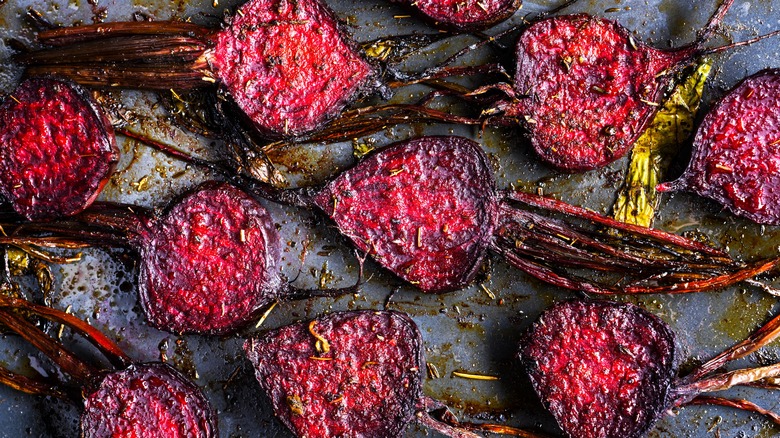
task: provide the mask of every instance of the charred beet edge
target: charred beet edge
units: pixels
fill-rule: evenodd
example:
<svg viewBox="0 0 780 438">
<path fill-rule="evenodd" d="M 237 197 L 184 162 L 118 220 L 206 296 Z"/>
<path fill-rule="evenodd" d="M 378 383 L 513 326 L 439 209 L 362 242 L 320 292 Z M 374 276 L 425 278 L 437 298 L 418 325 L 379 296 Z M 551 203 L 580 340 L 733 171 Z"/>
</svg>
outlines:
<svg viewBox="0 0 780 438">
<path fill-rule="evenodd" d="M 465 2 L 458 0 L 391 0 L 413 9 L 424 16 L 436 26 L 457 31 L 472 31 L 486 29 L 512 16 L 522 6 L 522 0 L 487 0 L 475 2 Z"/>
<path fill-rule="evenodd" d="M 80 423 L 82 437 L 97 438 L 123 436 L 160 436 L 202 438 L 218 436 L 216 417 L 208 401 L 198 387 L 169 365 L 161 363 L 130 364 L 130 359 L 109 339 L 97 330 L 71 315 L 49 308 L 33 304 L 21 299 L 1 295 L 0 300 L 0 322 L 39 349 L 82 386 L 78 394 L 83 394 L 84 408 Z M 34 325 L 16 314 L 21 311 L 64 324 L 87 338 L 121 370 L 100 370 L 92 367 L 65 349 L 63 345 L 46 335 Z M 49 385 L 42 379 L 22 377 L 0 367 L 0 382 L 27 393 L 46 395 L 68 398 L 68 390 Z"/>
<path fill-rule="evenodd" d="M 78 247 L 88 244 L 131 247 L 140 254 L 139 295 L 149 323 L 158 328 L 176 333 L 224 334 L 234 331 L 256 318 L 262 310 L 277 301 L 303 299 L 319 296 L 334 296 L 355 292 L 357 286 L 325 290 L 300 290 L 286 283 L 280 272 L 281 243 L 272 219 L 265 208 L 250 195 L 227 183 L 205 182 L 172 203 L 161 216 L 137 207 L 99 204 L 75 217 L 69 222 L 54 222 L 36 227 L 26 224 L 6 226 L 11 237 L 0 237 L 0 243 L 19 245 Z"/>
<path fill-rule="evenodd" d="M 113 23 L 43 31 L 39 35 L 39 41 L 59 47 L 50 50 L 20 55 L 17 60 L 30 65 L 26 73 L 34 75 L 55 73 L 86 85 L 115 86 L 158 90 L 204 88 L 216 83 L 228 93 L 259 133 L 272 138 L 301 136 L 320 127 L 370 86 L 377 72 L 364 58 L 331 11 L 318 0 L 303 0 L 281 3 L 274 0 L 253 0 L 240 7 L 228 26 L 216 31 L 176 22 L 141 23 L 137 22 Z"/>
<path fill-rule="evenodd" d="M 45 220 L 79 213 L 93 202 L 109 179 L 119 159 L 119 153 L 112 128 L 103 112 L 84 89 L 72 83 L 46 78 L 25 80 L 0 106 L 0 193 L 19 214 L 30 220 Z"/>
<path fill-rule="evenodd" d="M 348 236 L 359 250 L 369 253 L 385 267 L 422 290 L 435 292 L 457 290 L 470 283 L 481 265 L 494 227 L 495 183 L 485 155 L 474 141 L 458 137 L 424 137 L 390 146 L 364 160 L 329 183 L 313 197 L 313 202 L 335 221 L 342 234 Z"/>
<path fill-rule="evenodd" d="M 297 437 L 369 436 L 379 438 L 400 437 L 411 421 L 417 421 L 447 436 L 459 438 L 479 438 L 471 430 L 484 430 L 529 438 L 539 436 L 533 433 L 500 425 L 460 423 L 439 403 L 422 395 L 422 375 L 426 368 L 422 350 L 422 338 L 416 325 L 406 314 L 390 311 L 354 311 L 335 313 L 306 322 L 301 322 L 267 332 L 246 341 L 244 348 L 263 391 L 271 400 L 275 414 Z M 447 421 L 435 420 L 428 411 L 447 411 Z"/>
<path fill-rule="evenodd" d="M 763 411 L 755 405 L 714 397 L 702 397 L 702 393 L 722 390 L 732 386 L 749 384 L 780 374 L 780 363 L 766 367 L 711 374 L 728 361 L 746 356 L 776 338 L 780 317 L 773 319 L 748 339 L 706 363 L 691 375 L 684 378 L 676 378 L 677 360 L 673 333 L 666 323 L 652 314 L 634 305 L 601 301 L 571 301 L 557 304 L 543 313 L 523 337 L 518 355 L 526 368 L 535 390 L 567 436 L 574 438 L 638 438 L 646 435 L 666 409 L 695 402 L 737 407 L 756 412 Z M 777 415 L 764 411 L 767 416 Z"/>
<path fill-rule="evenodd" d="M 720 100 L 703 120 L 694 140 L 692 158 L 688 168 L 677 181 L 658 185 L 658 191 L 688 190 L 718 202 L 736 214 L 761 224 L 780 225 L 780 155 L 777 146 L 780 141 L 780 70 L 766 70 L 758 73 L 744 80 Z"/>
<path fill-rule="evenodd" d="M 384 267 L 425 292 L 445 292 L 463 288 L 472 281 L 488 249 L 503 255 L 510 264 L 556 286 L 598 294 L 645 293 L 683 293 L 723 287 L 773 269 L 780 263 L 777 258 L 747 265 L 737 262 L 721 251 L 663 231 L 623 224 L 600 214 L 537 195 L 514 191 L 496 192 L 495 183 L 485 155 L 477 143 L 460 137 L 423 137 L 392 145 L 372 155 L 334 179 L 311 197 L 311 202 L 324 211 L 359 250 L 366 252 Z M 615 275 L 616 279 L 589 280 L 568 273 L 569 269 L 583 268 Z M 569 221 L 549 217 L 551 213 L 563 214 Z"/>
</svg>

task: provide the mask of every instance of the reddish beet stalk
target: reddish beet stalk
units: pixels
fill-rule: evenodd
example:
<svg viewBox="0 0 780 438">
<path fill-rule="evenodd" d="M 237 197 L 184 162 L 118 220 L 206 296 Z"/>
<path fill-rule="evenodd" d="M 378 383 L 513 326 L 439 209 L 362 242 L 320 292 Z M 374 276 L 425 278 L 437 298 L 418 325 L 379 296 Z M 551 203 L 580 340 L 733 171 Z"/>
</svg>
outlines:
<svg viewBox="0 0 780 438">
<path fill-rule="evenodd" d="M 716 201 L 734 213 L 761 224 L 780 225 L 780 151 L 777 146 L 780 142 L 780 70 L 766 70 L 758 73 L 744 80 L 718 102 L 704 119 L 694 139 L 692 158 L 688 168 L 678 180 L 658 185 L 658 191 L 687 190 Z"/>
<path fill-rule="evenodd" d="M 461 289 L 473 281 L 488 250 L 501 254 L 509 263 L 544 281 L 561 287 L 598 294 L 635 293 L 684 293 L 723 287 L 771 270 L 780 264 L 778 258 L 747 265 L 737 262 L 720 250 L 662 231 L 623 224 L 600 214 L 545 197 L 516 191 L 498 191 L 485 154 L 477 143 L 461 137 L 423 137 L 392 145 L 373 154 L 313 193 L 302 194 L 299 203 L 317 207 L 326 213 L 359 250 L 368 254 L 389 271 L 425 292 L 445 292 Z M 579 278 L 569 270 L 582 268 L 599 273 L 592 279 Z M 551 214 L 561 214 L 562 218 L 551 218 Z"/>
<path fill-rule="evenodd" d="M 733 407 L 763 414 L 779 425 L 777 415 L 744 400 L 732 400 L 700 394 L 724 390 L 737 385 L 747 385 L 773 378 L 780 374 L 780 364 L 751 369 L 715 372 L 728 362 L 748 355 L 775 339 L 780 333 L 780 317 L 774 318 L 748 338 L 707 362 L 686 377 L 677 377 L 677 352 L 675 348 L 674 334 L 665 322 L 637 306 L 603 301 L 570 301 L 555 305 L 544 313 L 525 335 L 521 343 L 519 355 L 529 374 L 534 388 L 542 402 L 553 415 L 566 436 L 573 438 L 638 438 L 645 436 L 663 414 L 671 408 L 691 404 L 714 404 Z"/>
<path fill-rule="evenodd" d="M 382 438 L 400 437 L 411 422 L 418 422 L 447 436 L 461 438 L 477 438 L 474 429 L 530 438 L 540 435 L 513 428 L 498 425 L 461 423 L 440 403 L 423 395 L 422 391 L 425 362 L 422 350 L 422 338 L 414 322 L 405 314 L 389 311 L 354 311 L 335 313 L 306 322 L 301 322 L 267 332 L 246 341 L 244 348 L 263 391 L 270 399 L 276 416 L 298 437 L 359 436 Z"/>
<path fill-rule="evenodd" d="M 202 438 L 218 436 L 217 419 L 208 401 L 197 386 L 171 366 L 163 363 L 133 364 L 117 345 L 96 329 L 76 317 L 50 308 L 33 304 L 21 299 L 0 295 L 0 323 L 29 342 L 46 355 L 65 373 L 82 387 L 76 392 L 53 385 L 43 379 L 25 377 L 0 367 L 0 382 L 21 391 L 33 394 L 54 396 L 68 399 L 71 393 L 79 394 L 78 398 L 83 398 L 84 409 L 80 421 L 81 436 L 88 438 L 127 436 L 152 436 Z M 66 326 L 85 337 L 103 353 L 119 369 L 109 370 L 98 369 L 78 358 L 61 344 L 19 315 L 17 311 L 35 315 Z"/>
<path fill-rule="evenodd" d="M 137 207 L 95 206 L 73 219 L 79 222 L 8 227 L 9 237 L 0 237 L 0 243 L 42 246 L 63 246 L 88 244 L 129 246 L 139 252 L 139 296 L 149 323 L 155 327 L 177 333 L 223 334 L 237 330 L 259 315 L 262 310 L 277 301 L 303 299 L 318 296 L 333 296 L 355 292 L 357 287 L 329 290 L 298 290 L 284 281 L 280 272 L 281 243 L 273 222 L 265 208 L 251 196 L 228 184 L 211 182 L 203 184 L 172 203 L 161 216 Z M 42 232 L 47 232 L 48 237 L 34 237 Z"/>
<path fill-rule="evenodd" d="M 16 212 L 30 220 L 41 220 L 76 214 L 91 204 L 107 182 L 119 159 L 119 153 L 112 128 L 103 112 L 86 91 L 75 84 L 47 78 L 39 78 L 23 82 L 0 106 L 0 196 L 9 202 Z"/>
</svg>

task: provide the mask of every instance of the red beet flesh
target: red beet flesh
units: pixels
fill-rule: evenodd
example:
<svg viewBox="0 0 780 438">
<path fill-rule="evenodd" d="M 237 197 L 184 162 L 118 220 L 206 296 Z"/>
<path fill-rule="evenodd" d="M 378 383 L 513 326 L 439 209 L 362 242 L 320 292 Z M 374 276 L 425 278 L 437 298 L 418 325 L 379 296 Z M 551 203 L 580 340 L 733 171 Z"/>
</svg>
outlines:
<svg viewBox="0 0 780 438">
<path fill-rule="evenodd" d="M 542 401 L 568 436 L 578 438 L 630 438 L 643 436 L 669 406 L 670 390 L 675 373 L 674 335 L 665 323 L 653 315 L 634 305 L 605 302 L 572 301 L 557 304 L 543 314 L 526 335 L 520 349 L 520 356 L 528 371 L 534 388 Z"/>
<path fill-rule="evenodd" d="M 298 136 L 314 130 L 341 111 L 367 83 L 374 74 L 374 68 L 363 59 L 348 36 L 344 33 L 332 12 L 317 0 L 278 1 L 274 0 L 253 0 L 239 9 L 230 26 L 218 34 L 211 62 L 216 74 L 238 105 L 261 133 L 273 137 L 287 137 Z"/>
<path fill-rule="evenodd" d="M 272 220 L 263 206 L 245 193 L 229 185 L 221 183 L 206 183 L 179 201 L 161 218 L 153 221 L 148 232 L 143 233 L 139 244 L 142 259 L 140 272 L 139 289 L 142 304 L 152 325 L 172 332 L 223 333 L 237 329 L 248 321 L 261 309 L 274 301 L 281 288 L 281 280 L 277 265 L 280 259 L 280 241 Z"/>
<path fill-rule="evenodd" d="M 492 234 L 495 205 L 495 183 L 485 156 L 478 144 L 470 140 L 458 137 L 423 137 L 390 146 L 364 160 L 329 183 L 314 198 L 314 202 L 335 221 L 341 233 L 350 238 L 359 250 L 368 252 L 384 267 L 426 292 L 444 292 L 460 289 L 471 281 L 480 266 Z"/>
<path fill-rule="evenodd" d="M 24 81 L 0 107 L 0 195 L 11 203 L 15 211 L 30 220 L 41 220 L 76 214 L 91 204 L 98 195 L 114 170 L 119 157 L 113 130 L 106 117 L 84 89 L 73 84 L 51 79 L 39 78 Z"/>
<path fill-rule="evenodd" d="M 317 319 L 315 323 L 298 323 L 268 332 L 246 342 L 244 348 L 255 369 L 256 376 L 262 388 L 272 401 L 275 414 L 299 437 L 345 436 L 398 437 L 414 417 L 416 407 L 422 396 L 422 372 L 424 364 L 421 348 L 421 337 L 415 323 L 405 315 L 395 312 L 358 311 L 337 313 Z M 329 347 L 327 353 L 317 349 L 312 331 L 328 341 Z"/>
<path fill-rule="evenodd" d="M 620 158 L 628 152 L 656 111 L 656 104 L 662 97 L 662 90 L 671 79 L 668 72 L 692 55 L 692 47 L 676 51 L 662 51 L 634 41 L 627 30 L 613 21 L 582 14 L 556 17 L 540 21 L 528 28 L 520 38 L 516 48 L 517 64 L 514 90 L 519 95 L 529 94 L 529 98 L 522 98 L 507 111 L 507 115 L 525 120 L 534 149 L 544 161 L 561 170 L 573 172 L 600 168 Z"/>
<path fill-rule="evenodd" d="M 522 5 L 522 0 L 488 0 L 472 1 L 452 0 L 393 0 L 416 9 L 437 26 L 460 31 L 469 31 L 486 29 L 512 16 Z"/>
<path fill-rule="evenodd" d="M 767 70 L 747 78 L 720 100 L 704 119 L 696 134 L 691 162 L 683 176 L 677 181 L 660 185 L 658 189 L 662 191 L 685 189 L 717 201 L 737 215 L 745 217 L 762 224 L 780 225 L 780 126 L 780 70 Z"/>
<path fill-rule="evenodd" d="M 121 437 L 148 437 L 157 436 L 205 438 L 218 436 L 215 416 L 208 401 L 196 386 L 170 366 L 160 363 L 154 364 L 133 365 L 124 370 L 108 374 L 100 383 L 99 387 L 85 398 L 85 410 L 81 417 L 81 430 L 83 438 Z"/>
</svg>

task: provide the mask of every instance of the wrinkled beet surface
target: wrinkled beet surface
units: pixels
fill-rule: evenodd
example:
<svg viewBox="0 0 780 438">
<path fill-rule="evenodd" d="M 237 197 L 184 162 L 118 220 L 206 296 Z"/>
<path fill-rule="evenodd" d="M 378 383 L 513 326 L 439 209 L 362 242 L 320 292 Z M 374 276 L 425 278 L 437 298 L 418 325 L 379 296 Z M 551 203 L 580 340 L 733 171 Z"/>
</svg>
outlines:
<svg viewBox="0 0 780 438">
<path fill-rule="evenodd" d="M 333 13 L 317 0 L 253 0 L 242 6 L 229 27 L 218 34 L 212 60 L 212 66 L 232 97 L 261 133 L 272 137 L 301 135 L 316 129 L 341 111 L 367 83 L 374 70 L 361 56 L 350 39 L 340 28 Z"/>
<path fill-rule="evenodd" d="M 416 9 L 436 25 L 442 27 L 461 31 L 485 29 L 512 16 L 522 5 L 522 0 L 487 0 L 473 1 L 451 0 L 393 0 Z"/>
<path fill-rule="evenodd" d="M 492 234 L 495 203 L 495 183 L 484 154 L 478 144 L 468 139 L 457 137 L 423 137 L 393 145 L 367 158 L 329 183 L 313 200 L 335 221 L 339 229 L 359 250 L 368 252 L 384 267 L 425 291 L 442 292 L 460 289 L 471 281 L 480 265 Z"/>
<path fill-rule="evenodd" d="M 691 55 L 690 50 L 661 51 L 633 40 L 627 30 L 610 20 L 580 14 L 555 17 L 537 22 L 526 30 L 519 40 L 516 50 L 517 64 L 514 90 L 521 95 L 529 94 L 530 98 L 522 98 L 507 111 L 507 115 L 525 120 L 533 146 L 542 159 L 556 168 L 567 171 L 583 171 L 602 167 L 622 157 L 633 145 L 657 109 L 653 103 L 661 100 L 663 87 L 670 79 L 670 75 L 659 75 L 675 66 Z"/>
<path fill-rule="evenodd" d="M 414 322 L 405 315 L 395 312 L 358 311 L 335 313 L 318 319 L 311 329 L 329 342 L 329 351 L 325 353 L 315 348 L 316 338 L 311 334 L 309 322 L 298 323 L 268 332 L 246 342 L 244 348 L 255 369 L 256 376 L 262 388 L 271 399 L 275 414 L 299 437 L 398 437 L 412 419 L 421 396 L 422 372 L 424 365 L 421 348 L 421 337 Z"/>
<path fill-rule="evenodd" d="M 277 265 L 280 259 L 280 241 L 272 220 L 263 206 L 254 199 L 236 188 L 222 183 L 206 183 L 179 201 L 160 219 L 152 222 L 149 233 L 143 235 L 140 245 L 142 261 L 140 271 L 139 290 L 142 304 L 152 325 L 172 332 L 221 333 L 232 331 L 244 324 L 259 310 L 275 300 L 280 289 L 281 280 Z"/>
<path fill-rule="evenodd" d="M 91 204 L 98 195 L 115 168 L 119 155 L 110 123 L 85 90 L 73 84 L 51 79 L 39 78 L 24 81 L 0 107 L 0 194 L 9 201 L 18 213 L 32 220 L 48 219 L 76 214 Z"/>
<path fill-rule="evenodd" d="M 743 216 L 761 224 L 780 225 L 780 122 L 780 69 L 761 72 L 743 81 L 730 92 L 707 114 L 697 132 L 694 142 L 694 150 L 690 165 L 680 180 L 658 186 L 661 191 L 683 188 L 717 201 L 739 216 Z"/>
<path fill-rule="evenodd" d="M 218 436 L 215 416 L 208 401 L 195 385 L 170 366 L 161 363 L 134 365 L 124 370 L 108 374 L 102 381 L 97 389 L 85 397 L 85 410 L 81 417 L 82 437 L 87 438 L 119 437 L 138 438 L 160 436 L 179 437 L 183 438 L 196 437 L 202 438 Z"/>
<path fill-rule="evenodd" d="M 536 392 L 568 436 L 579 438 L 628 438 L 644 436 L 667 407 L 670 387 L 675 374 L 674 335 L 665 323 L 653 315 L 634 305 L 605 302 L 572 301 L 557 304 L 543 314 L 526 335 L 520 349 L 520 356 L 527 369 Z"/>
</svg>

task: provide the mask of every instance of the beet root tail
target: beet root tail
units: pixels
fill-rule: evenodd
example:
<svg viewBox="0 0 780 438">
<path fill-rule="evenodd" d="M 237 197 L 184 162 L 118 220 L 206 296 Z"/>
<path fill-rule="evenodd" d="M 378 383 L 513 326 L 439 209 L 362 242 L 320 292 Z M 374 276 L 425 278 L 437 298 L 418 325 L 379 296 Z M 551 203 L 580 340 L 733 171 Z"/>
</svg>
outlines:
<svg viewBox="0 0 780 438">
<path fill-rule="evenodd" d="M 682 237 L 655 229 L 626 224 L 592 211 L 539 195 L 514 191 L 505 193 L 499 209 L 498 223 L 491 247 L 514 266 L 541 280 L 557 286 L 599 295 L 700 292 L 725 287 L 776 269 L 780 263 L 780 258 L 759 261 L 748 265 L 736 261 L 722 251 Z M 599 277 L 583 278 L 571 273 L 573 269 L 584 269 L 600 273 Z M 561 215 L 558 219 L 550 217 L 550 213 Z"/>
</svg>

